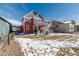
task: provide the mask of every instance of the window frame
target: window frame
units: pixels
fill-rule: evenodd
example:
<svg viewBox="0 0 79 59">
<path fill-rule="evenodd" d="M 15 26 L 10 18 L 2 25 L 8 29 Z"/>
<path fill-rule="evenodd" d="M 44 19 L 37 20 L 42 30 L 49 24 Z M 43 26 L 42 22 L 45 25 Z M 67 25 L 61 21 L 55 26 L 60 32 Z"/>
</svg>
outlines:
<svg viewBox="0 0 79 59">
<path fill-rule="evenodd" d="M 29 30 L 30 29 L 30 25 L 26 25 L 26 30 Z"/>
</svg>

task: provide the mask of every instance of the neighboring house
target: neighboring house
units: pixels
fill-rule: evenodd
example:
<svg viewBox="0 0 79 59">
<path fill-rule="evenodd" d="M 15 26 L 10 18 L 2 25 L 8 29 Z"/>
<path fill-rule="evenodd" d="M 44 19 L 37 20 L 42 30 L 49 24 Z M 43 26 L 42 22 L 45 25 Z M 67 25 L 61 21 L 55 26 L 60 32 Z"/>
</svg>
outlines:
<svg viewBox="0 0 79 59">
<path fill-rule="evenodd" d="M 8 35 L 11 30 L 11 23 L 7 21 L 7 20 L 0 16 L 0 37 L 3 37 Z"/>
<path fill-rule="evenodd" d="M 12 32 L 20 32 L 20 29 L 21 25 L 19 26 L 20 25 L 16 26 L 12 26 Z"/>
<path fill-rule="evenodd" d="M 71 23 L 71 21 L 66 21 L 68 22 L 64 22 L 57 27 L 58 32 L 70 33 L 74 32 L 75 29 L 74 24 Z"/>
<path fill-rule="evenodd" d="M 75 25 L 71 23 L 71 21 L 64 22 L 58 21 L 55 21 L 51 22 L 50 30 L 54 30 L 52 31 L 57 32 L 69 33 L 74 32 L 75 28 Z"/>
<path fill-rule="evenodd" d="M 56 28 L 58 28 L 60 24 L 63 24 L 61 23 L 63 22 L 59 21 L 53 20 L 55 21 L 51 21 L 51 25 L 49 29 L 51 32 L 58 32 L 58 29 Z"/>
<path fill-rule="evenodd" d="M 23 17 L 22 21 L 21 32 L 27 33 L 31 33 L 35 32 L 36 28 L 38 31 L 39 27 L 47 25 L 46 24 L 46 22 L 44 18 L 42 17 L 44 16 L 42 16 L 38 13 L 35 11 L 33 11 L 29 13 Z"/>
<path fill-rule="evenodd" d="M 1 50 L 6 47 L 9 43 L 9 34 L 11 31 L 11 23 L 8 22 L 4 17 L 0 16 L 0 50 Z"/>
<path fill-rule="evenodd" d="M 79 32 L 79 24 L 75 24 L 75 32 Z"/>
</svg>

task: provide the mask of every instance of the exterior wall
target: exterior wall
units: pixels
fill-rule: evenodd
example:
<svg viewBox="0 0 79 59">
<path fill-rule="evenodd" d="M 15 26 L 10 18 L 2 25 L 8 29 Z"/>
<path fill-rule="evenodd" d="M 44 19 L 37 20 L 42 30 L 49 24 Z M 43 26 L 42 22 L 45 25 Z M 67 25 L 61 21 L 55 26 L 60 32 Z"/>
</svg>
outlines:
<svg viewBox="0 0 79 59">
<path fill-rule="evenodd" d="M 75 25 L 75 32 L 79 32 L 79 25 Z"/>
<path fill-rule="evenodd" d="M 7 21 L 2 18 L 2 20 L 0 17 L 0 38 L 1 36 L 0 43 L 0 50 L 4 49 L 9 43 L 9 35 L 10 29 L 10 25 Z"/>
<path fill-rule="evenodd" d="M 25 25 L 25 32 L 32 32 L 33 31 L 32 26 L 30 23 L 26 22 Z M 29 29 L 27 30 L 26 31 L 27 25 Z"/>
<path fill-rule="evenodd" d="M 73 24 L 69 24 L 69 32 L 74 32 L 75 30 L 75 26 Z"/>
<path fill-rule="evenodd" d="M 23 20 L 23 24 L 21 28 L 23 28 L 21 30 L 25 33 L 30 33 L 34 32 L 34 19 L 29 19 L 29 21 Z M 29 30 L 25 30 L 27 29 L 27 26 L 29 26 Z"/>
<path fill-rule="evenodd" d="M 20 31 L 23 32 L 23 24 L 20 28 Z"/>
<path fill-rule="evenodd" d="M 6 22 L 0 19 L 0 36 L 5 36 L 9 34 L 10 30 L 10 24 L 9 24 Z"/>
<path fill-rule="evenodd" d="M 52 23 L 51 21 L 50 31 L 57 32 L 61 32 L 58 30 L 60 25 L 61 24 L 63 23 L 59 21 L 53 21 Z"/>
<path fill-rule="evenodd" d="M 72 24 L 67 23 L 65 24 L 60 24 L 58 28 L 57 27 L 58 32 L 63 32 L 67 33 L 74 32 L 74 25 Z"/>
<path fill-rule="evenodd" d="M 60 32 L 69 32 L 69 24 L 60 24 L 57 29 L 59 33 Z"/>
<path fill-rule="evenodd" d="M 25 21 L 26 23 L 25 18 L 23 18 L 22 23 L 23 32 L 25 33 Z"/>
</svg>

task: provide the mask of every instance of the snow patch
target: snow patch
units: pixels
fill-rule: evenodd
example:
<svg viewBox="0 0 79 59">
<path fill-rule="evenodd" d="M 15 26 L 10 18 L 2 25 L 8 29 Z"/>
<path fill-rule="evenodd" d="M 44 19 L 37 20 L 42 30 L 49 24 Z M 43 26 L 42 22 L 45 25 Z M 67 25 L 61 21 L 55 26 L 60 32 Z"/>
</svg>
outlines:
<svg viewBox="0 0 79 59">
<path fill-rule="evenodd" d="M 24 52 L 24 55 L 35 56 L 47 56 L 45 55 L 49 56 L 53 55 L 53 56 L 57 55 L 57 51 L 58 52 L 60 48 L 65 47 L 67 47 L 72 48 L 70 47 L 77 48 L 78 47 L 79 49 L 79 39 L 78 39 L 75 41 L 66 41 L 68 40 L 63 41 L 51 40 L 42 40 L 44 41 L 37 40 L 39 41 L 27 38 L 15 38 L 15 41 L 18 42 L 21 47 L 23 52 Z M 71 50 L 70 52 L 74 53 L 72 50 L 73 49 L 69 49 Z"/>
</svg>

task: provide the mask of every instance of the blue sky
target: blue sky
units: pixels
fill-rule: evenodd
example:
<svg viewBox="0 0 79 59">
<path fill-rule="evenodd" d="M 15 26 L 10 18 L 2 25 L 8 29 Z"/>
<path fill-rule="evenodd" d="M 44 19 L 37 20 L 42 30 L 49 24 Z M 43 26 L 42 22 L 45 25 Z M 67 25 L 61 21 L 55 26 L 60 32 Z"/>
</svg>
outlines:
<svg viewBox="0 0 79 59">
<path fill-rule="evenodd" d="M 8 18 L 14 19 L 20 21 L 21 21 L 22 17 L 31 11 L 34 10 L 42 15 L 44 15 L 42 16 L 46 18 L 44 19 L 50 20 L 54 20 L 54 19 L 63 21 L 72 20 L 77 20 L 75 21 L 79 22 L 79 4 L 65 4 L 51 3 L 52 4 L 48 3 L 50 4 L 46 3 L 41 4 L 43 3 L 35 3 L 37 4 L 31 3 L 26 3 L 22 4 L 24 3 L 18 3 L 20 4 L 16 3 L 14 4 L 0 4 L 0 15 L 5 17 Z"/>
</svg>

